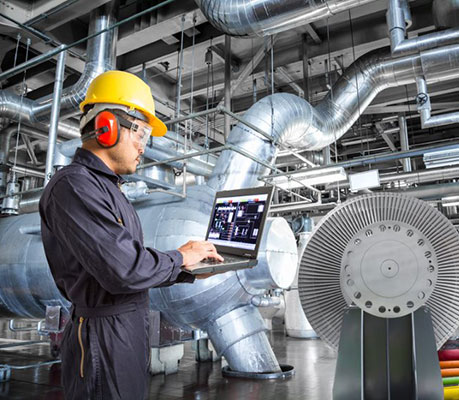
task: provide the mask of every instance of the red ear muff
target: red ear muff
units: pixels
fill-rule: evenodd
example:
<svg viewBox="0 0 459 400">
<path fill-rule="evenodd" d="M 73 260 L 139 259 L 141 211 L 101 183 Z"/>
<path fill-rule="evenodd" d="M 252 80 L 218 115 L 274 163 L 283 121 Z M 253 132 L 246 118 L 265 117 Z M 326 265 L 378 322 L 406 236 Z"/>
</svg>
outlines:
<svg viewBox="0 0 459 400">
<path fill-rule="evenodd" d="M 118 143 L 119 139 L 120 126 L 115 114 L 109 111 L 101 111 L 95 118 L 95 132 L 104 132 L 96 135 L 97 142 L 104 148 L 109 148 L 114 146 Z"/>
</svg>

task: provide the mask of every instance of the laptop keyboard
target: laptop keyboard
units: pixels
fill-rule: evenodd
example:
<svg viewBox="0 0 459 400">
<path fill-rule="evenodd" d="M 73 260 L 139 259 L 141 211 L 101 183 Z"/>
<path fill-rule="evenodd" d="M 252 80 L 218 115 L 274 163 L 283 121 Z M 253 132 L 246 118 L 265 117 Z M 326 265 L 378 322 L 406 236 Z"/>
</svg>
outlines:
<svg viewBox="0 0 459 400">
<path fill-rule="evenodd" d="M 224 263 L 226 264 L 240 262 L 245 261 L 245 259 L 239 258 L 238 257 L 224 256 L 224 260 L 223 262 L 213 259 L 207 259 L 200 261 L 203 263 L 207 265 L 216 265 Z"/>
</svg>

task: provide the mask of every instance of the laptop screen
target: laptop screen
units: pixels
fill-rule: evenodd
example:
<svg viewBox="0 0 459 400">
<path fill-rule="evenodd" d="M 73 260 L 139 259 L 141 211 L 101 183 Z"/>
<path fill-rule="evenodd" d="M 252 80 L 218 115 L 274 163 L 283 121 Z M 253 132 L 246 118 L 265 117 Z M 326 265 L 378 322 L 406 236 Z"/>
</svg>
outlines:
<svg viewBox="0 0 459 400">
<path fill-rule="evenodd" d="M 207 240 L 218 246 L 222 246 L 251 252 L 255 250 L 261 236 L 271 198 L 272 188 L 261 187 L 260 188 L 223 192 L 219 192 L 216 197 L 207 236 Z"/>
</svg>

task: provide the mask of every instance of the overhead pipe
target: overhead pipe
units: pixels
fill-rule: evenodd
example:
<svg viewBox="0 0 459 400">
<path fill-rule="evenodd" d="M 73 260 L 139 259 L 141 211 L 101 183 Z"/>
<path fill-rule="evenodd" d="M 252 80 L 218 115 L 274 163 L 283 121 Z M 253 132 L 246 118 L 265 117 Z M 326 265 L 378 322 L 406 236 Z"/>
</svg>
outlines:
<svg viewBox="0 0 459 400">
<path fill-rule="evenodd" d="M 144 151 L 144 157 L 158 161 L 162 161 L 176 156 L 180 153 L 169 139 L 154 137 L 152 147 L 146 147 Z M 77 148 L 82 146 L 81 139 L 74 139 L 60 144 L 57 149 L 56 159 L 59 160 L 66 159 L 67 162 L 54 164 L 58 166 L 63 166 L 68 164 L 73 157 Z M 189 159 L 187 162 L 187 171 L 193 174 L 208 177 L 212 173 L 213 165 L 204 159 Z M 184 163 L 181 161 L 176 161 L 174 162 L 168 162 L 165 164 L 183 170 Z"/>
<path fill-rule="evenodd" d="M 392 58 L 388 51 L 373 51 L 356 60 L 342 75 L 325 98 L 314 108 L 307 101 L 291 94 L 280 93 L 265 97 L 250 108 L 242 118 L 267 133 L 274 143 L 278 142 L 288 147 L 303 150 L 320 150 L 334 142 L 347 132 L 380 91 L 388 88 L 415 83 L 417 77 L 423 75 L 429 81 L 452 79 L 459 76 L 459 44 L 445 47 L 398 58 Z M 268 172 L 264 166 L 255 163 L 239 154 L 226 150 L 219 158 L 209 182 L 210 186 L 217 189 L 249 187 L 259 184 L 258 177 Z M 275 145 L 251 128 L 239 123 L 232 131 L 227 143 L 233 146 L 249 150 L 250 153 L 272 164 L 278 152 Z M 355 165 L 402 158 L 420 154 L 418 150 L 371 157 L 367 160 L 359 159 Z M 346 163 L 354 165 L 353 160 Z"/>
<path fill-rule="evenodd" d="M 56 76 L 54 86 L 53 98 L 48 141 L 48 147 L 46 157 L 45 177 L 44 186 L 48 183 L 52 176 L 54 155 L 56 143 L 60 109 L 61 109 L 61 97 L 63 85 L 65 69 L 66 52 L 64 51 L 59 54 L 56 70 Z"/>
<path fill-rule="evenodd" d="M 457 195 L 459 192 L 459 182 L 454 182 L 452 183 L 447 183 L 439 185 L 438 184 L 414 188 L 401 191 L 401 193 L 409 195 L 417 198 L 426 199 L 438 199 L 445 196 Z"/>
<path fill-rule="evenodd" d="M 203 13 L 212 25 L 226 34 L 234 36 L 263 36 L 270 35 L 288 30 L 302 25 L 324 19 L 340 12 L 375 1 L 375 0 L 293 0 L 286 1 L 272 0 L 195 0 Z"/>
<path fill-rule="evenodd" d="M 105 71 L 115 69 L 116 55 L 115 46 L 117 38 L 117 29 L 112 29 L 88 40 L 87 55 L 88 60 L 80 79 L 71 87 L 63 91 L 61 102 L 61 116 L 65 117 L 73 114 L 83 100 L 89 85 L 96 76 Z M 46 96 L 34 101 L 27 98 L 22 98 L 8 91 L 0 91 L 0 117 L 6 117 L 17 122 L 20 118 L 23 123 L 35 126 L 41 124 L 48 126 L 52 104 L 52 96 Z M 117 1 L 113 1 L 91 12 L 89 33 L 93 34 L 103 30 L 114 24 L 117 10 Z M 71 139 L 80 137 L 79 125 L 70 121 L 59 122 L 58 135 Z M 62 52 L 66 48 L 62 46 L 55 51 Z"/>
<path fill-rule="evenodd" d="M 459 42 L 459 29 L 455 28 L 433 33 L 410 39 L 406 39 L 406 31 L 410 24 L 409 7 L 406 0 L 389 0 L 388 10 L 386 16 L 391 45 L 391 51 L 393 56 L 399 56 L 447 45 Z"/>
<path fill-rule="evenodd" d="M 403 115 L 398 117 L 399 127 L 399 132 L 401 148 L 402 151 L 406 151 L 409 150 L 409 144 L 406 119 Z M 408 158 L 403 158 L 402 161 L 404 172 L 411 172 L 412 168 L 411 164 L 411 160 Z"/>
<path fill-rule="evenodd" d="M 427 89 L 427 85 L 424 77 L 420 76 L 416 78 L 417 89 L 418 93 L 416 99 L 417 105 L 417 109 L 420 115 L 421 119 L 421 125 L 423 129 L 452 124 L 459 123 L 459 112 L 454 112 L 431 116 L 431 104 Z"/>
<path fill-rule="evenodd" d="M 403 182 L 408 185 L 412 184 L 416 184 L 455 179 L 459 176 L 459 167 L 448 167 L 446 168 L 440 168 L 416 171 L 412 172 L 389 174 L 384 174 L 379 176 L 380 184 L 396 184 L 399 182 Z M 346 189 L 350 187 L 350 182 L 339 182 L 339 188 Z M 337 188 L 338 184 L 330 184 L 326 186 L 326 190 L 332 190 Z"/>
</svg>

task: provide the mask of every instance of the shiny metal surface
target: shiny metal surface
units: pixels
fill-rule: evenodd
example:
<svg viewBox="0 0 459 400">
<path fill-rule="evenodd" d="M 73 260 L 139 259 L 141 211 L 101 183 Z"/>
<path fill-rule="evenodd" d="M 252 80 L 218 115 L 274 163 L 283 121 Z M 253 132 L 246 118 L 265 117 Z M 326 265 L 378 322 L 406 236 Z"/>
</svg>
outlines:
<svg viewBox="0 0 459 400">
<path fill-rule="evenodd" d="M 47 305 L 61 305 L 69 307 L 69 303 L 61 296 L 53 281 L 45 256 L 40 235 L 38 234 L 21 233 L 21 228 L 40 225 L 40 216 L 36 213 L 0 219 L 0 223 L 2 250 L 0 256 L 2 291 L 0 289 L 0 315 L 5 316 L 19 315 L 25 317 L 43 317 Z"/>
<path fill-rule="evenodd" d="M 73 86 L 64 91 L 61 100 L 61 117 L 70 114 L 77 110 L 79 103 L 83 100 L 89 85 L 96 76 L 107 70 L 114 69 L 115 65 L 115 48 L 117 37 L 117 30 L 115 29 L 88 40 L 87 53 L 88 61 L 80 78 Z M 47 96 L 34 101 L 27 98 L 23 99 L 9 91 L 0 91 L 0 116 L 18 121 L 20 117 L 25 124 L 48 126 L 52 102 L 52 96 Z M 115 22 L 115 15 L 117 11 L 116 0 L 115 0 L 91 12 L 89 34 L 94 33 L 111 25 Z M 72 139 L 80 136 L 78 124 L 67 121 L 60 121 L 58 129 L 59 136 Z"/>
<path fill-rule="evenodd" d="M 276 372 L 280 371 L 280 367 L 272 350 L 266 335 L 267 329 L 261 316 L 256 307 L 249 305 L 235 309 L 206 325 L 206 330 L 219 356 L 224 356 L 231 367 L 232 371 L 245 372 Z M 245 354 L 242 359 L 240 354 Z"/>
<path fill-rule="evenodd" d="M 449 29 L 444 31 L 432 33 L 409 39 L 406 39 L 406 31 L 409 26 L 410 19 L 408 5 L 406 0 L 389 0 L 388 9 L 386 16 L 391 45 L 391 51 L 393 56 L 407 54 L 459 42 L 459 29 Z M 441 4 L 434 5 L 434 16 L 436 8 L 443 9 L 443 3 L 449 3 L 450 0 L 441 0 Z"/>
<path fill-rule="evenodd" d="M 414 83 L 419 75 L 424 75 L 429 80 L 449 79 L 459 76 L 459 45 L 454 45 L 423 52 L 419 55 L 412 55 L 394 59 L 385 51 L 376 51 L 368 53 L 357 60 L 343 73 L 327 96 L 314 108 L 308 102 L 294 95 L 285 93 L 268 96 L 253 105 L 244 115 L 244 119 L 260 128 L 276 141 L 301 150 L 319 150 L 331 144 L 349 130 L 361 113 L 372 101 L 378 93 L 387 88 Z M 265 167 L 233 151 L 224 150 L 219 158 L 209 180 L 209 185 L 217 190 L 255 186 L 259 184 L 258 177 L 269 172 Z M 248 151 L 253 155 L 269 163 L 273 163 L 277 153 L 275 146 L 258 133 L 239 122 L 233 129 L 227 143 Z"/>
<path fill-rule="evenodd" d="M 402 152 L 403 151 L 409 150 L 409 146 L 408 133 L 406 119 L 405 117 L 400 115 L 398 118 L 399 127 L 400 143 Z M 410 158 L 406 158 L 402 160 L 403 165 L 403 169 L 405 173 L 410 172 L 412 171 L 411 162 Z"/>
<path fill-rule="evenodd" d="M 434 0 L 433 3 L 432 8 L 435 26 L 438 28 L 451 28 L 459 26 L 459 0 Z"/>
<path fill-rule="evenodd" d="M 436 284 L 438 272 L 437 268 L 438 262 L 432 243 L 420 230 L 415 228 L 410 224 L 403 223 L 399 220 L 390 220 L 378 221 L 365 226 L 354 234 L 345 248 L 341 263 L 340 283 L 343 294 L 364 311 L 377 317 L 388 318 L 397 318 L 410 314 L 422 306 L 429 299 Z M 369 207 L 379 206 L 369 201 L 360 206 L 359 213 L 371 213 Z M 427 218 L 427 210 L 421 210 L 423 217 Z M 424 208 L 431 207 L 425 203 Z M 351 213 L 349 217 L 357 218 Z"/>
<path fill-rule="evenodd" d="M 331 400 L 333 380 L 336 362 L 336 355 L 326 344 L 319 340 L 311 341 L 288 338 L 281 332 L 275 332 L 268 335 L 275 354 L 281 363 L 295 366 L 295 375 L 288 379 L 276 379 L 262 380 L 225 378 L 222 374 L 223 361 L 196 363 L 196 355 L 191 342 L 184 343 L 184 356 L 181 360 L 177 374 L 167 376 L 161 375 L 148 377 L 148 398 L 158 400 L 204 400 L 208 399 L 229 400 Z M 10 400 L 20 400 L 36 398 L 51 398 L 55 400 L 63 400 L 64 396 L 60 381 L 61 371 L 59 366 L 49 368 L 33 369 L 13 372 L 13 379 L 2 388 L 2 396 Z M 0 352 L 0 360 L 2 364 L 17 364 L 19 358 L 25 363 L 34 363 L 49 360 L 48 343 L 44 343 Z M 6 334 L 11 338 L 1 340 L 1 345 L 17 339 L 39 339 L 37 335 L 32 336 L 27 332 Z M 5 323 L 0 320 L 0 328 L 5 332 Z"/>
<path fill-rule="evenodd" d="M 295 279 L 297 259 L 298 259 L 296 243 L 294 235 L 287 222 L 284 218 L 267 218 L 265 228 L 266 234 L 263 236 L 258 257 L 259 264 L 254 268 L 236 271 L 241 283 L 247 291 L 256 293 L 261 289 L 286 289 L 290 287 Z"/>
<path fill-rule="evenodd" d="M 52 176 L 55 150 L 56 145 L 59 116 L 61 108 L 61 98 L 63 86 L 65 67 L 65 63 L 67 52 L 63 51 L 59 54 L 56 69 L 52 107 L 51 112 L 49 133 L 48 142 L 48 147 L 46 157 L 45 173 L 44 186 L 48 183 Z"/>
<path fill-rule="evenodd" d="M 235 36 L 261 36 L 270 35 L 290 29 L 328 17 L 345 10 L 372 2 L 373 0 L 290 0 L 286 1 L 278 0 L 266 0 L 262 1 L 256 0 L 195 0 L 208 20 L 217 28 L 227 34 Z"/>
<path fill-rule="evenodd" d="M 298 280 L 300 263 L 312 232 L 303 232 L 299 234 L 298 245 L 298 252 L 297 269 L 294 281 L 289 291 L 285 291 L 285 301 L 286 305 L 285 310 L 285 328 L 288 336 L 298 338 L 310 339 L 318 337 L 306 317 L 300 301 L 298 287 Z"/>
<path fill-rule="evenodd" d="M 455 112 L 447 113 L 439 115 L 431 116 L 431 105 L 430 98 L 428 94 L 427 85 L 425 79 L 420 76 L 416 78 L 416 83 L 418 92 L 417 99 L 417 109 L 421 116 L 421 124 L 423 129 L 426 129 L 438 126 L 453 124 L 459 122 L 459 112 Z"/>
<path fill-rule="evenodd" d="M 413 294 L 417 297 L 399 305 L 399 311 L 391 307 L 391 313 L 407 314 L 407 308 L 414 309 L 424 302 L 431 312 L 437 346 L 441 346 L 457 328 L 458 322 L 454 311 L 459 305 L 458 297 L 459 291 L 455 278 L 459 273 L 459 235 L 451 223 L 440 213 L 426 203 L 408 196 L 394 193 L 382 193 L 356 197 L 338 206 L 321 220 L 308 243 L 301 264 L 299 276 L 299 289 L 302 305 L 311 324 L 320 337 L 333 347 L 337 348 L 344 308 L 352 301 L 359 302 L 368 292 L 353 290 L 342 291 L 340 283 L 346 278 L 355 279 L 355 269 L 373 270 L 365 283 L 379 301 L 406 300 L 405 296 L 411 291 L 403 277 L 403 267 L 414 269 L 413 275 L 408 278 L 417 280 L 416 271 L 428 274 L 437 271 L 437 280 L 427 277 L 418 284 L 429 285 L 431 280 L 433 289 L 429 298 L 427 292 L 420 289 Z M 368 247 L 369 255 L 373 255 L 372 260 L 347 252 L 355 250 L 355 246 L 365 245 L 364 240 L 370 239 L 377 229 L 388 231 L 390 226 L 392 231 L 389 240 L 385 237 Z M 364 311 L 382 315 L 379 309 L 380 304 L 363 304 Z M 371 279 L 378 274 L 384 275 L 383 282 L 379 278 Z M 417 238 L 415 243 L 408 243 L 413 237 Z M 380 263 L 375 264 L 373 259 L 380 259 Z M 390 314 L 386 308 L 384 318 Z M 346 258 L 354 263 L 346 264 Z M 349 282 L 351 287 L 356 282 Z"/>
</svg>

